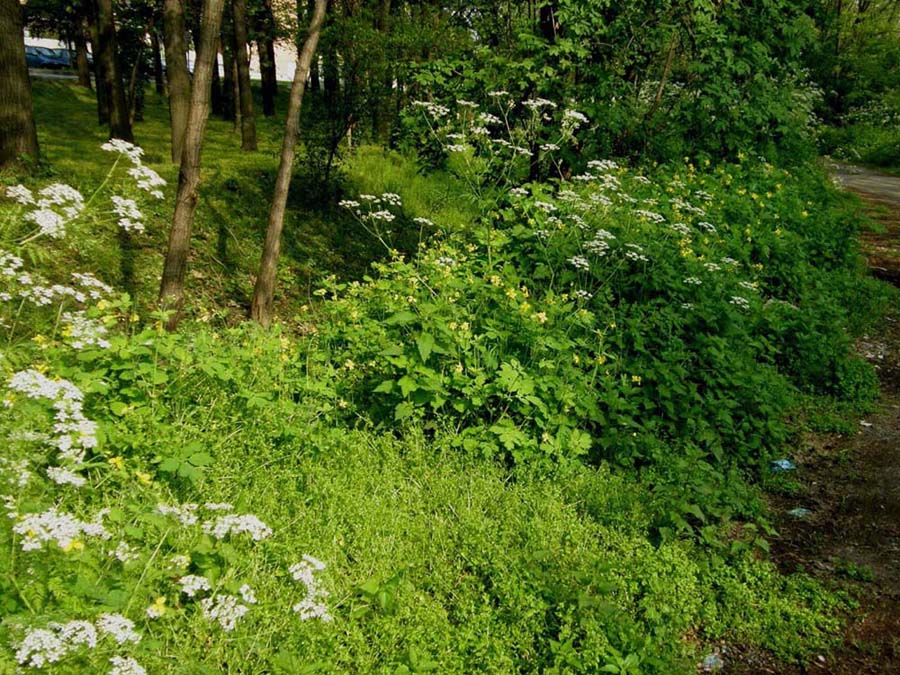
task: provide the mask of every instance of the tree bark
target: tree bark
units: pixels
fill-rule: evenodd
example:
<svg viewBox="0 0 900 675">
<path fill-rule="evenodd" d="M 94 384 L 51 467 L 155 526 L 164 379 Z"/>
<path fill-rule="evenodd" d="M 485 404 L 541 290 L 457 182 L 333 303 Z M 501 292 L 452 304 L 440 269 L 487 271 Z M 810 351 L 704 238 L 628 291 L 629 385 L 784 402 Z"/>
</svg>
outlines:
<svg viewBox="0 0 900 675">
<path fill-rule="evenodd" d="M 272 7 L 272 0 L 264 0 L 258 27 L 260 37 L 257 41 L 259 55 L 262 87 L 263 114 L 267 117 L 275 116 L 275 104 L 277 96 L 277 79 L 274 42 L 275 30 L 275 22 Z"/>
<path fill-rule="evenodd" d="M 298 55 L 291 91 L 282 150 L 260 267 L 255 286 L 251 309 L 251 317 L 265 327 L 269 326 L 272 320 L 275 277 L 280 248 L 284 217 L 298 138 L 300 114 L 307 78 L 324 22 L 327 0 L 317 0 L 307 37 Z"/>
<path fill-rule="evenodd" d="M 250 80 L 247 32 L 247 24 L 245 0 L 232 0 L 232 7 L 234 20 L 235 52 L 238 72 L 239 94 L 239 100 L 241 116 L 241 123 L 242 151 L 257 151 L 256 129 Z"/>
<path fill-rule="evenodd" d="M 85 29 L 83 20 L 79 17 L 73 21 L 72 32 L 76 55 L 76 65 L 79 85 L 92 90 L 91 75 L 91 71 L 87 56 L 87 49 L 85 35 Z"/>
<path fill-rule="evenodd" d="M 191 83 L 187 65 L 185 37 L 186 32 L 185 28 L 184 7 L 181 0 L 164 0 L 164 42 L 168 85 L 171 128 L 171 146 L 173 163 L 181 161 L 184 137 L 189 115 L 191 95 Z"/>
<path fill-rule="evenodd" d="M 18 0 L 0 0 L 0 168 L 13 164 L 26 155 L 35 161 L 38 157 L 38 144 L 34 119 L 31 87 L 25 53 L 22 10 Z"/>
<path fill-rule="evenodd" d="M 227 5 L 223 14 L 221 34 L 221 47 L 223 63 L 223 85 L 221 118 L 230 121 L 236 121 L 236 102 L 238 98 L 236 87 L 233 27 L 229 8 Z"/>
<path fill-rule="evenodd" d="M 106 79 L 103 72 L 103 63 L 99 56 L 100 52 L 100 46 L 97 6 L 95 0 L 88 0 L 85 6 L 88 12 L 89 31 L 93 58 L 93 65 L 98 117 L 98 125 L 108 125 L 110 117 L 108 92 L 106 88 Z"/>
<path fill-rule="evenodd" d="M 129 112 L 120 71 L 116 40 L 115 25 L 113 13 L 112 0 L 97 0 L 98 20 L 99 57 L 102 62 L 102 69 L 107 91 L 109 98 L 109 121 L 111 138 L 117 138 L 130 142 L 134 140 L 131 126 L 129 120 Z"/>
<path fill-rule="evenodd" d="M 224 0 L 206 0 L 201 23 L 200 49 L 196 59 L 191 93 L 189 117 L 184 139 L 176 201 L 161 282 L 159 297 L 161 308 L 173 311 L 167 323 L 168 330 L 175 330 L 180 320 L 184 297 L 184 281 L 192 227 L 199 196 L 200 166 L 201 149 L 210 107 L 210 92 L 214 59 L 218 51 L 217 43 L 224 4 Z"/>
<path fill-rule="evenodd" d="M 154 27 L 150 32 L 151 45 L 153 60 L 154 75 L 155 89 L 157 94 L 162 95 L 165 93 L 163 70 L 161 55 L 161 49 L 159 39 L 158 30 Z"/>
</svg>

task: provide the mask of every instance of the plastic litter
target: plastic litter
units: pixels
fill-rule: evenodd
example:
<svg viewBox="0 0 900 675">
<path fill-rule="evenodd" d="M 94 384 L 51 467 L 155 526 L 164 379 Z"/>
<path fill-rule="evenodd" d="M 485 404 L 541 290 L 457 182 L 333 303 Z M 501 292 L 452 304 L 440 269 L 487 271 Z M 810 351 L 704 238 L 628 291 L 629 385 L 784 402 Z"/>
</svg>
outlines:
<svg viewBox="0 0 900 675">
<path fill-rule="evenodd" d="M 771 472 L 782 472 L 791 471 L 796 469 L 796 465 L 791 461 L 787 459 L 779 459 L 771 462 L 770 466 Z"/>
<path fill-rule="evenodd" d="M 873 426 L 874 425 L 870 422 L 866 421 L 860 421 L 859 423 L 861 427 L 869 428 Z"/>
<path fill-rule="evenodd" d="M 812 513 L 809 509 L 802 507 L 798 507 L 788 511 L 788 514 L 796 518 L 804 518 L 808 516 Z"/>
<path fill-rule="evenodd" d="M 717 672 L 724 668 L 724 662 L 719 654 L 714 653 L 705 657 L 701 664 L 701 667 L 704 672 Z"/>
</svg>

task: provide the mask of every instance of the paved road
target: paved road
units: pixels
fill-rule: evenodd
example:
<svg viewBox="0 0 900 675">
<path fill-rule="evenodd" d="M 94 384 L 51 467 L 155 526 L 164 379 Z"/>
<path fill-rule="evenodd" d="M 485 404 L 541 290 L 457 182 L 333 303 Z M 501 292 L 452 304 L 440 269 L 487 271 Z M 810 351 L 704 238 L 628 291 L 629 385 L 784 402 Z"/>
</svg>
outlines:
<svg viewBox="0 0 900 675">
<path fill-rule="evenodd" d="M 77 76 L 74 72 L 63 70 L 35 69 L 28 68 L 30 77 L 38 79 L 59 80 L 77 80 Z"/>
<path fill-rule="evenodd" d="M 885 201 L 900 206 L 900 176 L 889 175 L 858 166 L 839 163 L 833 163 L 834 174 L 839 183 L 845 188 L 858 192 L 863 192 Z"/>
</svg>

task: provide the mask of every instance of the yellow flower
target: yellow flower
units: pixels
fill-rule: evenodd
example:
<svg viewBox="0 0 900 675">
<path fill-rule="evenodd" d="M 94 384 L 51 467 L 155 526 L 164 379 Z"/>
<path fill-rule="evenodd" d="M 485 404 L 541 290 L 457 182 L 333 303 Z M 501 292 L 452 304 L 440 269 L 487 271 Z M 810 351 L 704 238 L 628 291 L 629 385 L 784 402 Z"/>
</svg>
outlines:
<svg viewBox="0 0 900 675">
<path fill-rule="evenodd" d="M 547 317 L 546 313 L 542 312 L 539 312 L 535 314 L 534 313 L 533 317 L 538 323 L 543 324 L 547 322 Z"/>
<path fill-rule="evenodd" d="M 83 550 L 84 546 L 83 542 L 77 540 L 73 540 L 63 547 L 64 552 L 69 553 L 69 552 Z"/>
<path fill-rule="evenodd" d="M 459 327 L 461 331 L 466 332 L 470 331 L 470 326 L 469 322 L 463 322 Z"/>
<path fill-rule="evenodd" d="M 457 374 L 462 374 L 464 369 L 463 370 L 463 366 L 461 363 L 457 363 L 454 368 L 454 372 Z"/>
<path fill-rule="evenodd" d="M 809 216 L 809 214 L 807 210 L 803 210 L 801 213 L 801 216 L 805 218 Z"/>
<path fill-rule="evenodd" d="M 596 357 L 596 363 L 600 365 L 604 365 L 607 361 L 607 357 L 605 354 L 601 354 Z"/>
<path fill-rule="evenodd" d="M 103 310 L 109 307 L 110 306 L 108 302 L 104 299 L 101 299 L 96 305 L 98 309 Z"/>
<path fill-rule="evenodd" d="M 495 287 L 500 286 L 502 282 L 501 278 L 497 275 L 493 275 L 489 277 L 489 283 Z"/>
<path fill-rule="evenodd" d="M 631 378 L 631 382 L 637 384 L 641 384 L 642 380 L 641 376 L 637 375 L 632 375 Z"/>
<path fill-rule="evenodd" d="M 156 598 L 147 611 L 148 616 L 157 617 L 164 615 L 167 609 L 166 605 L 167 599 L 163 595 Z"/>
<path fill-rule="evenodd" d="M 343 367 L 347 370 L 352 370 L 355 368 L 355 364 L 352 360 L 348 359 L 348 361 L 347 359 L 343 365 Z"/>
<path fill-rule="evenodd" d="M 130 322 L 132 323 L 136 323 L 140 320 L 140 316 L 136 313 L 132 313 L 130 317 Z"/>
<path fill-rule="evenodd" d="M 135 475 L 139 482 L 145 485 L 150 485 L 152 482 L 152 476 L 145 472 L 139 471 L 135 471 Z"/>
<path fill-rule="evenodd" d="M 506 291 L 506 296 L 511 299 L 515 299 L 516 295 L 516 290 L 509 287 Z"/>
<path fill-rule="evenodd" d="M 108 459 L 108 463 L 118 470 L 122 470 L 124 467 L 124 459 L 120 456 L 115 456 Z"/>
</svg>

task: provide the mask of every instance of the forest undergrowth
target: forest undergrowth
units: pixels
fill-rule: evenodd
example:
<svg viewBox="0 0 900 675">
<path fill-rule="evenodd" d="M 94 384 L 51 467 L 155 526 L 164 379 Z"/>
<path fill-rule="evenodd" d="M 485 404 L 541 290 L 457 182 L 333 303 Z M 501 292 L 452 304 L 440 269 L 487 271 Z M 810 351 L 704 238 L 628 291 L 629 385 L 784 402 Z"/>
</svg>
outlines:
<svg viewBox="0 0 900 675">
<path fill-rule="evenodd" d="M 855 600 L 802 574 L 782 574 L 766 558 L 773 531 L 761 491 L 782 479 L 798 431 L 871 406 L 878 379 L 851 346 L 897 296 L 864 274 L 855 210 L 815 163 L 784 168 L 744 155 L 731 164 L 686 160 L 642 168 L 599 157 L 565 179 L 529 182 L 513 129 L 501 154 L 485 147 L 483 133 L 503 111 L 476 110 L 468 101 L 422 104 L 405 122 L 415 153 L 362 148 L 344 159 L 327 204 L 304 199 L 309 176 L 299 173 L 289 225 L 280 325 L 268 332 L 242 321 L 262 231 L 251 210 L 274 176 L 276 127 L 260 129 L 260 154 L 227 157 L 218 144 L 233 143 L 231 124 L 211 122 L 204 162 L 209 167 L 190 278 L 191 318 L 172 334 L 152 307 L 175 170 L 166 163 L 165 111 L 148 101 L 141 151 L 91 132 L 91 101 L 59 82 L 35 87 L 46 170 L 26 179 L 4 173 L 5 197 L 0 204 L 4 406 L 0 414 L 8 445 L 0 469 L 6 515 L 0 530 L 1 671 L 97 672 L 139 664 L 149 672 L 219 673 L 416 672 L 691 673 L 715 645 L 731 641 L 764 649 L 783 661 L 805 664 L 838 643 L 842 617 Z M 558 116 L 563 147 L 584 117 L 537 101 L 534 114 Z"/>
</svg>

